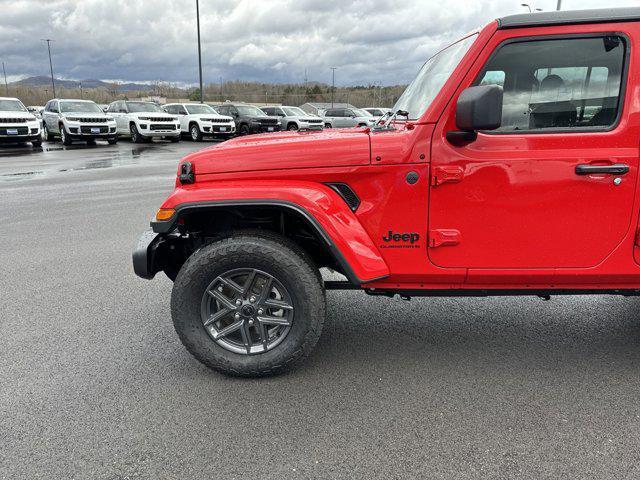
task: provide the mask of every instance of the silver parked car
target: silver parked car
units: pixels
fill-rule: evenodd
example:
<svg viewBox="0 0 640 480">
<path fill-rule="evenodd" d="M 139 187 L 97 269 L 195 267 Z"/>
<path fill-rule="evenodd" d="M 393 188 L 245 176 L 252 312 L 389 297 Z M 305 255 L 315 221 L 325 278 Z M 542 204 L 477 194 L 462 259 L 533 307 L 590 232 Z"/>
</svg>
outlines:
<svg viewBox="0 0 640 480">
<path fill-rule="evenodd" d="M 360 127 L 374 126 L 377 120 L 368 112 L 361 109 L 353 108 L 337 108 L 333 109 L 328 109 L 324 114 L 324 120 L 325 128 L 337 128 Z"/>
<path fill-rule="evenodd" d="M 298 107 L 286 106 L 271 106 L 269 107 L 261 107 L 262 111 L 271 116 L 276 116 L 280 118 L 281 126 L 281 130 L 321 130 L 325 127 L 322 118 L 309 114 Z"/>
<path fill-rule="evenodd" d="M 393 110 L 391 108 L 379 107 L 367 107 L 362 109 L 366 111 L 369 113 L 374 117 L 379 119 L 387 114 Z"/>
</svg>

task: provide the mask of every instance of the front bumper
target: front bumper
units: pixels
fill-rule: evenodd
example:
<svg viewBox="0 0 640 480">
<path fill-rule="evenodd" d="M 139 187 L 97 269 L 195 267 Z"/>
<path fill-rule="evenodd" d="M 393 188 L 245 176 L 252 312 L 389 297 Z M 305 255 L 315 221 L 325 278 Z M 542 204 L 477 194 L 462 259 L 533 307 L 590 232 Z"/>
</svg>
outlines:
<svg viewBox="0 0 640 480">
<path fill-rule="evenodd" d="M 267 133 L 276 132 L 281 130 L 281 125 L 279 124 L 268 125 L 256 124 L 249 124 L 249 128 L 251 133 Z"/>
<path fill-rule="evenodd" d="M 103 123 L 99 124 L 73 123 L 69 122 L 64 124 L 64 127 L 68 136 L 73 140 L 109 139 L 116 137 L 117 133 L 116 124 L 107 124 Z"/>
<path fill-rule="evenodd" d="M 141 121 L 137 126 L 138 128 L 138 132 L 145 137 L 170 137 L 174 136 L 176 137 L 181 135 L 181 131 L 180 124 L 157 123 Z"/>
<path fill-rule="evenodd" d="M 29 124 L 22 123 L 20 124 L 12 125 L 2 124 L 0 127 L 0 142 L 5 143 L 15 143 L 28 142 L 40 138 L 41 131 L 38 125 L 33 123 Z"/>
<path fill-rule="evenodd" d="M 299 129 L 302 130 L 323 130 L 324 128 L 324 123 L 316 123 L 312 124 L 302 123 L 303 122 L 299 123 Z"/>
<path fill-rule="evenodd" d="M 201 122 L 200 127 L 201 132 L 205 135 L 218 136 L 227 136 L 232 135 L 236 133 L 235 124 L 221 124 L 217 123 Z"/>
<path fill-rule="evenodd" d="M 163 241 L 163 237 L 158 233 L 148 230 L 141 234 L 137 241 L 132 254 L 133 268 L 136 275 L 145 279 L 152 279 L 159 270 L 156 264 L 156 255 L 159 249 L 162 248 Z"/>
</svg>

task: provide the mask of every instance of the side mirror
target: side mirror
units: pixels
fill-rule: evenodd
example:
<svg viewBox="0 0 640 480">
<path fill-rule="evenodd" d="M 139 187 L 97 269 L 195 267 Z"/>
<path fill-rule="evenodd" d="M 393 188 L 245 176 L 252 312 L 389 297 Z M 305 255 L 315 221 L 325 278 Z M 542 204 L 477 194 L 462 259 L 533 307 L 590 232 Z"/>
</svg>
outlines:
<svg viewBox="0 0 640 480">
<path fill-rule="evenodd" d="M 482 130 L 494 130 L 501 127 L 503 99 L 503 90 L 501 86 L 495 85 L 485 85 L 466 88 L 460 95 L 456 105 L 456 126 L 459 132 L 447 132 L 447 138 L 452 144 L 463 143 L 468 143 L 477 139 L 477 131 Z"/>
</svg>

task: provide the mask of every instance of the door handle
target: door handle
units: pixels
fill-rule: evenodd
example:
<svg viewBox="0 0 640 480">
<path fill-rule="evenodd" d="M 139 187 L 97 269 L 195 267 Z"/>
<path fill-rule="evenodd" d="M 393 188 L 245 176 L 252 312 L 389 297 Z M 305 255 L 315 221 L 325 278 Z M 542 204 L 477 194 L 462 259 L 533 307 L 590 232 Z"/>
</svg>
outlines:
<svg viewBox="0 0 640 480">
<path fill-rule="evenodd" d="M 601 165 L 580 164 L 575 167 L 575 173 L 578 175 L 605 174 L 623 175 L 629 172 L 630 167 L 625 164 Z"/>
</svg>

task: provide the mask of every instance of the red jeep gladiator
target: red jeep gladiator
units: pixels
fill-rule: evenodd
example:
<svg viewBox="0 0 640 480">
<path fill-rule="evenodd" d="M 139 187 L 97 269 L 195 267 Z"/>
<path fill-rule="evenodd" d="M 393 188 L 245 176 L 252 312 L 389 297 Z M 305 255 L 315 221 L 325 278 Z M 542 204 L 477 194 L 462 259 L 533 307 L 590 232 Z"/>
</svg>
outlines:
<svg viewBox="0 0 640 480">
<path fill-rule="evenodd" d="M 142 235 L 133 254 L 134 271 L 141 277 L 151 278 L 161 270 L 173 281 L 171 312 L 175 328 L 186 348 L 205 365 L 231 375 L 258 376 L 282 372 L 306 356 L 319 338 L 325 315 L 325 289 L 358 288 L 370 295 L 443 296 L 535 295 L 545 298 L 557 294 L 640 294 L 640 256 L 638 175 L 640 131 L 640 7 L 526 14 L 504 17 L 464 37 L 430 57 L 395 105 L 392 113 L 374 127 L 316 132 L 285 132 L 238 138 L 189 155 L 179 162 L 175 189 L 158 210 L 150 231 Z M 342 273 L 346 281 L 323 281 L 322 266 Z"/>
</svg>

